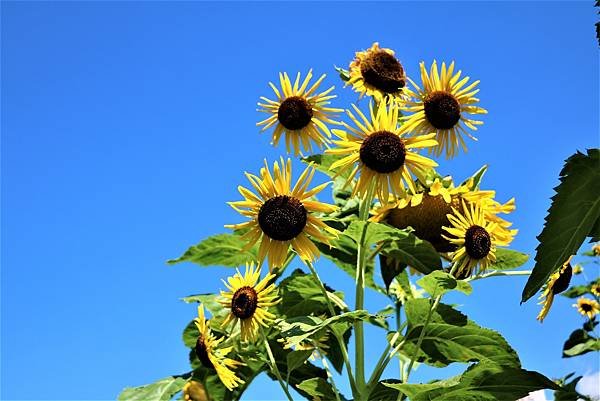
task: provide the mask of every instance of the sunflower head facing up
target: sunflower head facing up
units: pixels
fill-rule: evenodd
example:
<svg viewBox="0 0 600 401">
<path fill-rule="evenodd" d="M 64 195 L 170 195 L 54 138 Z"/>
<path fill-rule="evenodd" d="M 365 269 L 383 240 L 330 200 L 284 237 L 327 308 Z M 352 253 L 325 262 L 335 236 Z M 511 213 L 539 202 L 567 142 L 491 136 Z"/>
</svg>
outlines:
<svg viewBox="0 0 600 401">
<path fill-rule="evenodd" d="M 241 237 L 247 241 L 247 250 L 259 241 L 258 259 L 261 264 L 267 257 L 270 270 L 281 267 L 285 263 L 290 245 L 303 260 L 314 262 L 319 255 L 319 251 L 313 242 L 309 239 L 309 235 L 323 243 L 328 243 L 332 237 L 337 235 L 337 231 L 327 225 L 313 214 L 321 212 L 329 213 L 337 210 L 335 206 L 310 199 L 325 188 L 329 183 L 321 184 L 312 189 L 307 189 L 315 173 L 315 167 L 309 164 L 292 188 L 292 168 L 290 158 L 285 163 L 282 157 L 280 163 L 274 162 L 272 175 L 265 159 L 265 165 L 260 171 L 260 177 L 245 173 L 256 193 L 242 186 L 237 188 L 245 200 L 229 203 L 234 209 L 252 220 L 236 225 L 227 225 L 228 228 L 249 230 Z"/>
<path fill-rule="evenodd" d="M 244 381 L 237 377 L 234 371 L 237 367 L 244 364 L 226 357 L 232 351 L 233 347 L 219 347 L 224 340 L 224 337 L 217 339 L 209 327 L 209 321 L 205 320 L 204 308 L 201 303 L 198 307 L 198 317 L 194 322 L 199 332 L 199 336 L 196 343 L 195 350 L 196 355 L 204 367 L 215 370 L 222 383 L 231 391 L 235 388 L 244 383 Z"/>
<path fill-rule="evenodd" d="M 340 139 L 332 141 L 338 147 L 326 150 L 326 153 L 344 156 L 330 166 L 330 170 L 338 169 L 338 174 L 352 168 L 347 180 L 348 184 L 358 175 L 358 180 L 354 188 L 353 195 L 365 196 L 372 182 L 376 195 L 382 203 L 386 203 L 390 200 L 406 196 L 405 185 L 413 194 L 417 191 L 412 177 L 412 173 L 423 180 L 426 171 L 431 168 L 437 166 L 436 162 L 418 154 L 415 150 L 434 146 L 438 143 L 433 138 L 435 134 L 405 137 L 399 133 L 398 118 L 399 109 L 394 105 L 380 104 L 376 111 L 370 103 L 368 118 L 353 104 L 355 114 L 347 110 L 348 117 L 355 123 L 355 127 L 343 122 L 344 129 L 335 129 L 331 131 Z"/>
<path fill-rule="evenodd" d="M 600 311 L 600 305 L 597 301 L 583 297 L 579 297 L 576 304 L 573 304 L 573 307 L 576 307 L 578 311 L 581 315 L 585 316 L 589 319 L 593 319 L 595 315 L 597 315 Z"/>
<path fill-rule="evenodd" d="M 478 204 L 472 203 L 468 204 L 462 199 L 461 210 L 452 207 L 452 214 L 447 214 L 451 226 L 442 228 L 448 235 L 441 235 L 457 248 L 451 254 L 452 262 L 456 277 L 461 278 L 469 277 L 475 269 L 479 265 L 479 272 L 483 272 L 496 261 L 496 246 L 508 246 L 513 239 L 504 237 L 499 230 L 498 224 L 485 218 L 485 212 Z"/>
<path fill-rule="evenodd" d="M 277 304 L 280 300 L 277 295 L 277 289 L 274 283 L 271 283 L 276 276 L 272 274 L 268 274 L 260 281 L 260 268 L 255 268 L 253 264 L 246 265 L 245 273 L 242 275 L 239 270 L 224 283 L 229 291 L 221 291 L 221 304 L 230 311 L 222 325 L 224 327 L 232 325 L 234 329 L 238 322 L 240 323 L 240 334 L 242 341 L 253 341 L 256 337 L 258 330 L 261 325 L 265 327 L 275 319 L 275 315 L 269 312 L 268 308 Z"/>
<path fill-rule="evenodd" d="M 460 146 L 466 153 L 467 149 L 463 136 L 464 135 L 476 140 L 466 129 L 477 130 L 477 125 L 482 125 L 482 121 L 472 119 L 469 115 L 486 114 L 486 110 L 475 105 L 480 100 L 474 96 L 480 91 L 476 87 L 480 81 L 474 82 L 468 85 L 469 77 L 461 78 L 461 71 L 454 73 L 454 62 L 447 68 L 444 62 L 439 73 L 436 61 L 434 61 L 428 74 L 424 62 L 420 62 L 422 88 L 409 79 L 415 90 L 407 90 L 407 94 L 412 98 L 406 104 L 404 109 L 414 114 L 405 117 L 406 121 L 402 128 L 402 132 L 426 133 L 435 132 L 437 136 L 438 146 L 429 150 L 440 156 L 445 150 L 447 158 L 454 157 Z"/>
<path fill-rule="evenodd" d="M 389 99 L 398 100 L 402 100 L 404 95 L 403 90 L 406 84 L 406 76 L 403 66 L 395 56 L 393 50 L 385 48 L 380 48 L 376 41 L 370 48 L 364 51 L 356 52 L 355 59 L 350 63 L 349 70 L 349 74 L 350 78 L 347 84 L 352 86 L 355 91 L 359 93 L 361 97 L 365 95 L 374 97 L 378 103 Z"/>
<path fill-rule="evenodd" d="M 312 153 L 314 143 L 319 149 L 328 144 L 331 136 L 327 123 L 335 124 L 334 118 L 342 109 L 328 107 L 330 100 L 337 96 L 329 94 L 334 88 L 333 86 L 321 93 L 315 93 L 326 75 L 324 74 L 313 84 L 309 88 L 309 83 L 312 77 L 312 70 L 310 70 L 302 82 L 298 72 L 293 85 L 287 73 L 279 73 L 280 90 L 273 83 L 269 83 L 276 96 L 276 100 L 272 100 L 262 96 L 258 111 L 271 115 L 256 125 L 263 126 L 262 131 L 274 126 L 272 141 L 273 145 L 277 146 L 282 136 L 285 136 L 286 148 L 289 154 L 293 148 L 294 155 L 300 154 L 301 150 Z"/>
<path fill-rule="evenodd" d="M 543 322 L 549 311 L 553 302 L 554 296 L 564 291 L 569 287 L 573 272 L 571 263 L 572 255 L 558 270 L 551 275 L 544 287 L 540 296 L 540 304 L 543 305 L 541 310 L 537 317 L 540 322 Z"/>
</svg>

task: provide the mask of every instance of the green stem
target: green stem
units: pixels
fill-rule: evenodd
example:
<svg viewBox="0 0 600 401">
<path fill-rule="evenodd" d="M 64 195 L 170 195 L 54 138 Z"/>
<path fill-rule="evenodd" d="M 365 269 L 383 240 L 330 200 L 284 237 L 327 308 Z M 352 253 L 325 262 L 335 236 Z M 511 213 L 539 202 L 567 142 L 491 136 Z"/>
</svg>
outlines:
<svg viewBox="0 0 600 401">
<path fill-rule="evenodd" d="M 340 396 L 340 394 L 335 382 L 332 372 L 326 359 L 322 351 L 316 342 L 313 342 L 313 344 L 317 350 L 318 352 L 323 366 L 326 371 L 328 377 L 330 381 L 335 394 L 336 398 L 337 401 L 341 401 Z"/>
<path fill-rule="evenodd" d="M 266 336 L 265 335 L 263 330 L 261 328 L 261 332 L 266 350 L 270 361 L 270 367 L 272 372 L 277 378 L 281 387 L 286 395 L 289 401 L 294 401 L 284 381 L 278 368 L 274 357 Z"/>
<path fill-rule="evenodd" d="M 364 297 L 365 263 L 365 259 L 367 248 L 365 241 L 366 232 L 368 227 L 366 223 L 357 246 L 356 286 L 355 301 L 355 310 L 364 310 Z M 364 328 L 362 320 L 358 320 L 354 323 L 355 339 L 355 357 L 356 379 L 359 392 L 361 396 L 365 388 L 364 349 Z M 367 222 L 373 197 L 374 187 L 372 182 L 368 188 L 366 195 L 362 200 L 359 206 L 359 217 L 360 221 Z"/>
<path fill-rule="evenodd" d="M 527 276 L 531 275 L 532 271 L 530 270 L 527 270 L 523 271 L 491 271 L 491 272 L 478 275 L 468 278 L 463 281 L 473 281 L 482 279 L 490 277 L 503 276 Z"/>
<path fill-rule="evenodd" d="M 352 393 L 354 398 L 356 398 L 358 391 L 353 373 L 352 368 L 346 347 L 345 343 L 342 336 L 332 330 L 331 332 L 337 340 L 339 346 L 342 353 L 343 358 L 351 388 Z M 311 272 L 312 275 L 319 287 L 322 293 L 326 300 L 327 305 L 331 316 L 335 316 L 336 314 L 334 307 L 330 300 L 329 295 L 325 287 L 312 263 L 307 261 L 306 264 Z"/>
</svg>

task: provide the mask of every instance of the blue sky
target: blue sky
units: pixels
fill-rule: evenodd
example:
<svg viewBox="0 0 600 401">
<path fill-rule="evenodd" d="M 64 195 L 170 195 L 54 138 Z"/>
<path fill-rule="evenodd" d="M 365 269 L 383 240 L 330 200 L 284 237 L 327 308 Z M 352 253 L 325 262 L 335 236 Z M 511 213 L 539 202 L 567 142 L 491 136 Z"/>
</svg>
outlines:
<svg viewBox="0 0 600 401">
<path fill-rule="evenodd" d="M 144 384 L 187 369 L 187 352 L 180 340 L 183 326 L 194 317 L 195 307 L 178 301 L 181 296 L 220 290 L 220 280 L 232 271 L 222 268 L 203 269 L 190 264 L 167 267 L 164 263 L 204 237 L 225 231 L 223 224 L 242 221 L 224 202 L 238 199 L 236 185 L 245 183 L 243 171 L 258 171 L 264 157 L 273 160 L 285 151 L 269 146 L 269 135 L 257 133 L 257 97 L 271 94 L 267 84 L 279 71 L 329 73 L 326 83 L 337 85 L 335 106 L 347 107 L 357 98 L 349 88 L 343 89 L 332 65 L 347 66 L 355 51 L 366 48 L 374 41 L 395 49 L 410 76 L 417 76 L 419 61 L 452 60 L 468 75 L 481 81 L 480 103 L 490 111 L 469 152 L 441 165 L 440 171 L 461 180 L 484 164 L 490 165 L 483 187 L 496 189 L 501 201 L 516 196 L 518 209 L 511 217 L 520 231 L 513 247 L 532 254 L 563 160 L 576 150 L 598 146 L 598 46 L 595 40 L 593 1 L 530 3 L 447 2 L 399 3 L 94 3 L 2 2 L 2 144 L 1 399 L 114 399 L 124 386 Z M 538 310 L 535 300 L 518 305 L 525 279 L 498 278 L 476 283 L 474 296 L 449 298 L 479 324 L 500 331 L 517 350 L 526 368 L 557 377 L 574 370 L 582 374 L 598 371 L 598 361 L 591 355 L 565 361 L 559 357 L 564 339 L 582 322 L 567 299 L 559 299 L 543 326 L 534 320 Z M 262 376 L 247 394 L 247 401 L 282 398 L 277 384 Z M 352 296 L 353 280 L 324 262 L 318 266 L 324 280 Z M 458 372 L 463 367 L 454 366 L 443 372 L 422 366 L 412 378 L 426 380 Z M 368 306 L 375 310 L 386 303 L 370 292 Z M 370 342 L 377 344 L 382 337 L 375 329 L 366 331 Z M 381 346 L 374 345 L 368 354 L 373 365 Z M 383 376 L 398 377 L 395 365 Z"/>
</svg>

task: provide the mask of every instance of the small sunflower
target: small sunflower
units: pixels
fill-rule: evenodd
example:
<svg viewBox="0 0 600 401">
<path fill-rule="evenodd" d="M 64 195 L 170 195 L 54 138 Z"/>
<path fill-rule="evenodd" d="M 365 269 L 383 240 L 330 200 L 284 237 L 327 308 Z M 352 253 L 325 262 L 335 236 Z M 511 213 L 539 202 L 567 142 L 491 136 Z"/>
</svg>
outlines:
<svg viewBox="0 0 600 401">
<path fill-rule="evenodd" d="M 581 315 L 586 316 L 591 319 L 600 312 L 600 305 L 597 301 L 583 297 L 577 299 L 577 303 L 572 305 L 578 309 L 578 311 Z"/>
<path fill-rule="evenodd" d="M 592 254 L 595 256 L 600 256 L 600 243 L 597 243 L 593 245 L 592 250 Z"/>
<path fill-rule="evenodd" d="M 484 271 L 496 260 L 496 246 L 506 246 L 513 240 L 504 236 L 497 223 L 486 219 L 484 210 L 478 205 L 472 203 L 467 205 L 466 201 L 462 201 L 462 211 L 452 207 L 452 214 L 447 214 L 451 226 L 443 228 L 450 236 L 443 235 L 441 236 L 457 247 L 451 254 L 452 262 L 456 267 L 456 277 L 463 278 L 470 276 L 478 264 L 480 273 Z"/>
<path fill-rule="evenodd" d="M 301 150 L 312 153 L 312 142 L 320 148 L 328 143 L 331 135 L 326 123 L 336 124 L 331 118 L 344 110 L 328 107 L 327 106 L 336 95 L 330 95 L 334 85 L 322 93 L 314 94 L 326 76 L 324 73 L 310 88 L 307 88 L 312 77 L 312 70 L 310 70 L 301 84 L 299 72 L 293 85 L 287 73 L 279 74 L 281 91 L 271 81 L 269 84 L 275 93 L 277 100 L 271 100 L 265 97 L 260 98 L 264 103 L 257 103 L 261 108 L 257 110 L 271 115 L 256 125 L 263 126 L 262 131 L 275 126 L 272 139 L 273 146 L 277 146 L 283 134 L 285 137 L 286 147 L 288 154 L 292 148 L 296 157 Z"/>
<path fill-rule="evenodd" d="M 308 237 L 308 234 L 323 243 L 328 243 L 332 236 L 337 235 L 337 231 L 328 226 L 312 213 L 319 212 L 331 212 L 335 210 L 335 206 L 310 199 L 324 189 L 329 183 L 321 184 L 311 190 L 307 190 L 315 172 L 314 166 L 308 165 L 292 189 L 291 185 L 292 175 L 291 159 L 286 164 L 281 157 L 280 164 L 275 161 L 272 176 L 265 159 L 265 167 L 261 168 L 260 177 L 245 173 L 257 194 L 239 185 L 238 190 L 246 200 L 228 203 L 239 213 L 252 219 L 247 222 L 225 227 L 236 229 L 250 229 L 242 238 L 248 242 L 247 248 L 251 248 L 256 243 L 260 241 L 258 259 L 261 264 L 267 256 L 270 270 L 284 265 L 290 244 L 303 260 L 313 262 L 319 255 L 318 249 Z"/>
<path fill-rule="evenodd" d="M 570 263 L 572 256 L 555 272 L 551 275 L 544 287 L 540 296 L 540 304 L 543 305 L 542 309 L 536 318 L 542 323 L 549 311 L 553 302 L 554 296 L 566 290 L 569 286 L 572 277 L 573 271 L 572 267 Z"/>
<path fill-rule="evenodd" d="M 454 61 L 446 68 L 446 63 L 442 63 L 441 73 L 438 72 L 437 62 L 434 61 L 428 74 L 424 62 L 420 63 L 421 76 L 423 89 L 409 79 L 416 91 L 406 89 L 407 93 L 414 99 L 406 102 L 404 109 L 415 114 L 405 117 L 406 121 L 400 132 L 420 134 L 433 132 L 437 133 L 438 147 L 429 150 L 439 156 L 445 149 L 447 158 L 454 157 L 460 145 L 465 152 L 467 148 L 462 134 L 476 140 L 464 127 L 477 131 L 477 125 L 482 125 L 482 121 L 472 119 L 466 116 L 472 114 L 487 114 L 486 110 L 475 105 L 480 100 L 474 97 L 480 89 L 475 89 L 480 81 L 476 81 L 466 86 L 470 77 L 465 77 L 460 80 L 461 70 L 454 74 Z"/>
<path fill-rule="evenodd" d="M 189 380 L 183 388 L 183 401 L 208 401 L 209 399 L 205 389 L 203 385 L 199 381 Z"/>
<path fill-rule="evenodd" d="M 268 308 L 277 304 L 280 300 L 277 295 L 277 290 L 275 284 L 270 283 L 276 276 L 272 274 L 267 274 L 259 283 L 260 275 L 260 268 L 255 269 L 253 264 L 247 265 L 244 276 L 238 270 L 234 276 L 228 278 L 227 282 L 223 281 L 229 292 L 221 291 L 222 300 L 220 302 L 225 308 L 229 309 L 229 313 L 221 326 L 225 327 L 233 323 L 234 329 L 239 320 L 241 337 L 242 341 L 251 341 L 255 339 L 260 324 L 265 327 L 276 317 L 272 313 L 268 312 Z"/>
<path fill-rule="evenodd" d="M 582 274 L 584 270 L 583 266 L 579 264 L 575 264 L 577 265 L 573 266 L 573 274 L 576 275 Z"/>
<path fill-rule="evenodd" d="M 212 332 L 209 326 L 209 322 L 205 319 L 204 308 L 201 303 L 198 307 L 198 317 L 194 321 L 197 328 L 200 333 L 195 348 L 195 353 L 203 366 L 210 369 L 214 369 L 222 382 L 230 391 L 245 382 L 235 375 L 234 369 L 244 364 L 226 357 L 233 349 L 233 347 L 226 347 L 220 348 L 219 345 L 224 341 L 224 337 L 217 339 Z"/>
<path fill-rule="evenodd" d="M 593 283 L 591 286 L 591 292 L 594 296 L 599 297 L 600 297 L 600 283 Z"/>
<path fill-rule="evenodd" d="M 423 180 L 426 170 L 436 166 L 437 162 L 409 150 L 431 147 L 437 144 L 433 134 L 419 136 L 405 137 L 399 134 L 398 117 L 399 109 L 393 105 L 388 106 L 381 104 L 375 112 L 371 103 L 369 120 L 354 104 L 353 108 L 359 119 L 348 109 L 347 114 L 358 128 L 354 128 L 343 121 L 344 130 L 333 129 L 332 132 L 340 139 L 332 141 L 339 147 L 326 150 L 326 153 L 345 156 L 332 164 L 330 169 L 339 169 L 338 174 L 348 169 L 353 168 L 347 179 L 348 184 L 360 173 L 357 183 L 352 194 L 364 197 L 371 182 L 375 183 L 375 193 L 381 202 L 388 202 L 391 194 L 393 198 L 406 195 L 405 184 L 413 194 L 416 190 L 411 173 Z"/>
<path fill-rule="evenodd" d="M 389 99 L 402 100 L 404 96 L 403 92 L 406 82 L 406 78 L 404 69 L 402 65 L 395 56 L 393 50 L 385 48 L 380 48 L 376 41 L 368 50 L 356 52 L 355 58 L 351 63 L 349 69 L 349 79 L 346 85 L 351 85 L 356 92 L 360 93 L 361 98 L 365 95 L 374 97 L 377 102 L 380 103 Z"/>
</svg>

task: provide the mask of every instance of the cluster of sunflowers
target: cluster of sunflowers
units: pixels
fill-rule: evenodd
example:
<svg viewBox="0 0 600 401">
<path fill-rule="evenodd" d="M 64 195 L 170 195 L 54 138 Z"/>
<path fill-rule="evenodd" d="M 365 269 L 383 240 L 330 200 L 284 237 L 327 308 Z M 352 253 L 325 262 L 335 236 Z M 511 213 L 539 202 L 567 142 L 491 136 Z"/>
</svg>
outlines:
<svg viewBox="0 0 600 401">
<path fill-rule="evenodd" d="M 293 81 L 286 73 L 279 73 L 279 86 L 269 83 L 275 95 L 274 100 L 262 96 L 259 110 L 270 115 L 258 124 L 263 130 L 272 129 L 272 144 L 276 147 L 284 136 L 287 152 L 296 155 L 312 154 L 315 148 L 324 150 L 333 162 L 327 167 L 335 179 L 342 178 L 352 197 L 357 197 L 361 206 L 358 218 L 413 231 L 417 237 L 430 243 L 450 264 L 450 273 L 460 280 L 483 272 L 496 262 L 496 248 L 510 244 L 517 231 L 500 215 L 512 212 L 515 207 L 514 198 L 503 204 L 495 200 L 495 191 L 479 189 L 479 182 L 473 177 L 456 186 L 450 176 L 442 177 L 435 172 L 436 161 L 418 152 L 428 151 L 429 155 L 455 157 L 461 148 L 466 151 L 465 137 L 475 139 L 472 134 L 482 122 L 471 117 L 488 112 L 477 105 L 478 81 L 470 82 L 454 64 L 420 64 L 421 86 L 406 76 L 403 66 L 391 50 L 374 43 L 368 50 L 357 52 L 347 71 L 339 68 L 342 79 L 362 96 L 372 97 L 366 111 L 355 105 L 345 112 L 349 121 L 338 120 L 343 109 L 330 107 L 334 87 L 319 92 L 325 73 L 311 85 L 312 70 L 302 79 L 299 72 Z M 314 241 L 327 245 L 341 233 L 326 217 L 337 210 L 337 206 L 317 201 L 315 196 L 326 188 L 330 182 L 309 188 L 317 167 L 311 162 L 294 183 L 292 179 L 292 161 L 282 159 L 273 163 L 272 170 L 266 160 L 258 175 L 245 173 L 252 188 L 237 187 L 244 200 L 230 202 L 231 207 L 249 220 L 239 224 L 226 226 L 241 234 L 247 251 L 258 244 L 256 261 L 247 265 L 243 275 L 239 270 L 225 282 L 228 291 L 221 292 L 220 304 L 228 311 L 222 325 L 243 342 L 255 342 L 261 335 L 261 326 L 268 327 L 277 319 L 268 309 L 280 302 L 275 282 L 296 253 L 318 280 L 313 264 L 321 254 Z M 243 383 L 234 372 L 243 362 L 228 358 L 233 348 L 220 346 L 225 337 L 217 339 L 205 317 L 204 306 L 200 304 L 195 323 L 199 332 L 195 352 L 202 364 L 215 370 L 224 385 L 231 390 Z M 362 293 L 364 289 L 364 272 L 357 271 L 358 307 L 362 309 Z M 261 279 L 261 267 L 267 264 L 269 272 Z M 361 326 L 356 325 L 357 337 L 362 335 Z"/>
</svg>

